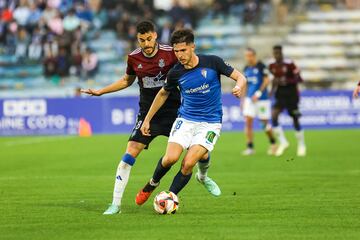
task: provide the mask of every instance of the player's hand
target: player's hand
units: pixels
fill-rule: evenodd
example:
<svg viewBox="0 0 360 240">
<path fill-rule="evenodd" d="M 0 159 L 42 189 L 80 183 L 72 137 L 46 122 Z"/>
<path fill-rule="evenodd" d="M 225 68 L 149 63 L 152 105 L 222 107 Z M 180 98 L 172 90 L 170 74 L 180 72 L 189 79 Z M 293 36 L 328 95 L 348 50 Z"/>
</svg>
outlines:
<svg viewBox="0 0 360 240">
<path fill-rule="evenodd" d="M 148 121 L 144 121 L 142 124 L 141 128 L 140 129 L 140 130 L 144 136 L 151 136 L 150 131 L 150 122 Z"/>
<path fill-rule="evenodd" d="M 81 89 L 80 92 L 83 93 L 93 96 L 101 96 L 103 94 L 100 90 L 88 89 Z"/>
<path fill-rule="evenodd" d="M 353 92 L 353 98 L 358 98 L 359 96 L 360 90 L 360 86 L 357 86 Z"/>
<path fill-rule="evenodd" d="M 235 97 L 239 98 L 244 96 L 244 88 L 237 85 L 232 89 L 232 93 Z"/>
<path fill-rule="evenodd" d="M 258 101 L 258 97 L 254 95 L 253 97 L 252 95 L 252 100 L 253 102 L 257 102 Z"/>
</svg>

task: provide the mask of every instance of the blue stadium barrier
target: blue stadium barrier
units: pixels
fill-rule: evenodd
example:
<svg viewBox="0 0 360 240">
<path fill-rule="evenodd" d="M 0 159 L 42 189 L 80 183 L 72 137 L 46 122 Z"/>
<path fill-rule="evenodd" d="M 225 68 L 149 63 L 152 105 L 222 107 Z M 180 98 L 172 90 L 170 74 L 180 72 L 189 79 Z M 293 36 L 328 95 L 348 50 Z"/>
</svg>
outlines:
<svg viewBox="0 0 360 240">
<path fill-rule="evenodd" d="M 29 99 L 4 99 L 0 100 L 0 136 L 25 135 L 68 135 L 77 134 L 80 118 L 84 119 L 91 124 L 93 133 L 100 134 L 130 133 L 134 125 L 138 108 L 138 97 L 135 96 L 131 97 L 99 98 L 92 97 L 80 98 L 45 99 L 43 98 Z M 352 100 L 350 91 L 304 91 L 302 94 L 301 109 L 303 116 L 301 120 L 305 129 L 349 128 L 360 127 L 360 100 Z M 238 131 L 243 129 L 243 117 L 240 110 L 240 104 L 239 100 L 229 94 L 224 94 L 222 99 L 224 112 L 223 121 L 223 131 Z M 282 114 L 280 121 L 287 128 L 292 127 L 292 121 L 286 114 Z M 260 124 L 255 124 L 256 128 L 260 130 Z"/>
</svg>

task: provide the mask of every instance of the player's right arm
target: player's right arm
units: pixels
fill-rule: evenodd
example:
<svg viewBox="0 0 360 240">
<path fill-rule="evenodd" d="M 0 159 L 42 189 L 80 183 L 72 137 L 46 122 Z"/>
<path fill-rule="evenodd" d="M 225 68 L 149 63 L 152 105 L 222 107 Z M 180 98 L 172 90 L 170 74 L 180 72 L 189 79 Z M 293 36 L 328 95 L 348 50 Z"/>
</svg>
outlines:
<svg viewBox="0 0 360 240">
<path fill-rule="evenodd" d="M 169 96 L 170 95 L 170 91 L 165 90 L 164 86 L 158 93 L 155 98 L 144 120 L 140 130 L 144 136 L 151 136 L 150 129 L 150 122 L 154 116 L 163 105 Z"/>
<path fill-rule="evenodd" d="M 104 94 L 110 93 L 122 90 L 132 85 L 136 78 L 136 76 L 135 75 L 131 75 L 125 74 L 122 78 L 115 82 L 103 88 L 98 90 L 92 89 L 82 89 L 81 92 L 84 93 L 94 96 L 100 96 Z"/>
</svg>

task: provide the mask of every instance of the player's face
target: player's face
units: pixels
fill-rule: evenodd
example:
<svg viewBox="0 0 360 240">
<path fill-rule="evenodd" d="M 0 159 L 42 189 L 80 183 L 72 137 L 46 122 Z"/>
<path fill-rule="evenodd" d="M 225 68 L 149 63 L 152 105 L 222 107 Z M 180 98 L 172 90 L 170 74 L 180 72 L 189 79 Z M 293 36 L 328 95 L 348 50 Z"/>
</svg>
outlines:
<svg viewBox="0 0 360 240">
<path fill-rule="evenodd" d="M 247 64 L 252 65 L 256 63 L 256 55 L 251 51 L 245 51 L 245 59 L 247 63 Z"/>
<path fill-rule="evenodd" d="M 273 51 L 273 55 L 276 61 L 282 61 L 283 57 L 282 51 L 279 49 L 274 49 Z"/>
<path fill-rule="evenodd" d="M 137 35 L 137 39 L 142 50 L 146 55 L 150 55 L 155 51 L 156 47 L 157 33 L 155 32 L 148 32 L 143 34 L 139 33 Z"/>
<path fill-rule="evenodd" d="M 176 56 L 179 62 L 183 65 L 187 65 L 192 59 L 192 57 L 194 53 L 195 47 L 194 43 L 186 44 L 185 42 L 183 43 L 178 43 L 173 45 L 173 48 Z"/>
</svg>

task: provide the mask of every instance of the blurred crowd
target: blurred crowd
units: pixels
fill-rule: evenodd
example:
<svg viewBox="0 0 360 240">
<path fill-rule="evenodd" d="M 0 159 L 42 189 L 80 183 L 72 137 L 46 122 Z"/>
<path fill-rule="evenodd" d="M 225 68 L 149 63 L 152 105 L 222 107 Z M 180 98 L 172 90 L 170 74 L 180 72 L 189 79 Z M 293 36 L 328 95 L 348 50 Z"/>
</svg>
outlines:
<svg viewBox="0 0 360 240">
<path fill-rule="evenodd" d="M 1 13 L 0 26 L 0 42 L 2 46 L 1 51 L 6 54 L 16 56 L 18 61 L 22 63 L 30 61 L 42 61 L 44 66 L 44 72 L 45 76 L 49 76 L 58 75 L 62 77 L 69 75 L 70 71 L 79 76 L 82 74 L 89 75 L 93 74 L 97 67 L 97 55 L 84 45 L 84 33 L 89 32 L 94 35 L 101 28 L 104 23 L 100 7 L 100 1 L 87 1 L 55 0 L 21 0 L 17 1 L 13 0 L 8 1 L 0 0 L 0 9 Z"/>
</svg>

